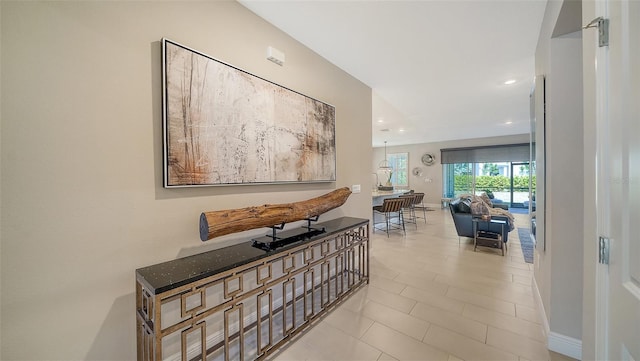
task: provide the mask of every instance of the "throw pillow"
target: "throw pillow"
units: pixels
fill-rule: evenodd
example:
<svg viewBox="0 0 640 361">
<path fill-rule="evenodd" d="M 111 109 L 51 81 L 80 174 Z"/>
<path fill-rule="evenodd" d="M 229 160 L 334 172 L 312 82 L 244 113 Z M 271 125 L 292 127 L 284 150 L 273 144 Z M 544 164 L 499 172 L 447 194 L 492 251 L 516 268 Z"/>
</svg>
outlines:
<svg viewBox="0 0 640 361">
<path fill-rule="evenodd" d="M 471 200 L 462 198 L 458 204 L 458 212 L 463 213 L 471 213 Z"/>
</svg>

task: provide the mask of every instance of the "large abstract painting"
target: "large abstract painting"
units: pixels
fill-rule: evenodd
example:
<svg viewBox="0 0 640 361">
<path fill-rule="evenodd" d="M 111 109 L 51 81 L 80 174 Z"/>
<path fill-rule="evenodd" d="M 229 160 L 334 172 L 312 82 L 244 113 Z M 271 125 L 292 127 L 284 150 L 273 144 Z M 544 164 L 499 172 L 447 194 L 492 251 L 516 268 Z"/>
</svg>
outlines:
<svg viewBox="0 0 640 361">
<path fill-rule="evenodd" d="M 163 75 L 164 177 L 164 187 L 171 187 L 306 182 L 330 182 L 336 179 L 335 123 L 335 107 L 261 78 L 167 39 L 162 39 Z"/>
</svg>

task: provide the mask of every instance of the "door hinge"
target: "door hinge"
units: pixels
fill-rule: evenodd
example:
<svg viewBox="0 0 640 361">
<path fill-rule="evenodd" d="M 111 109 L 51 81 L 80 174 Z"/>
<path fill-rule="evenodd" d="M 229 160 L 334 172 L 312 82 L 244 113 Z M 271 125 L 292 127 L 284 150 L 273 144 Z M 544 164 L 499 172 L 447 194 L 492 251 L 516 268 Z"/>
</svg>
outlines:
<svg viewBox="0 0 640 361">
<path fill-rule="evenodd" d="M 583 29 L 598 28 L 598 39 L 599 47 L 609 46 L 609 19 L 601 17 L 597 17 L 588 24 L 582 27 Z"/>
<path fill-rule="evenodd" d="M 609 238 L 604 237 L 600 236 L 599 239 L 599 263 L 602 264 L 609 264 L 610 242 Z"/>
</svg>

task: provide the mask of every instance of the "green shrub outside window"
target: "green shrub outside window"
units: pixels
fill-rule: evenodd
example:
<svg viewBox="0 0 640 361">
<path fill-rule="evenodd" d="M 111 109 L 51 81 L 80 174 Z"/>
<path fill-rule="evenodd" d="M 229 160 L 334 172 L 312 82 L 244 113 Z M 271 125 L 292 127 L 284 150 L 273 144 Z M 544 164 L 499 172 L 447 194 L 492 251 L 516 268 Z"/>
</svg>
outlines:
<svg viewBox="0 0 640 361">
<path fill-rule="evenodd" d="M 499 176 L 475 176 L 475 189 L 481 191 L 489 190 L 495 192 L 509 191 L 510 187 L 510 178 L 505 176 L 497 175 Z M 454 190 L 458 191 L 467 189 L 473 177 L 472 175 L 454 175 Z M 514 181 L 513 185 L 514 189 L 529 189 L 529 176 L 513 176 Z M 532 186 L 535 190 L 536 182 L 536 177 L 532 176 Z"/>
</svg>

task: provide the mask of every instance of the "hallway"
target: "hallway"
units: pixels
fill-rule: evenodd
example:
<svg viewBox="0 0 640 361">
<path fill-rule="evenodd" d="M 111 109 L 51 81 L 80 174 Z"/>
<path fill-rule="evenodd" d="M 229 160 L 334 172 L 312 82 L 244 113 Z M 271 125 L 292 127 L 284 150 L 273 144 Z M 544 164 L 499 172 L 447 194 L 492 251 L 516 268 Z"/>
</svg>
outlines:
<svg viewBox="0 0 640 361">
<path fill-rule="evenodd" d="M 472 240 L 463 237 L 459 243 L 449 211 L 438 209 L 427 213 L 427 224 L 420 220 L 417 226 L 408 224 L 406 237 L 400 232 L 391 233 L 389 238 L 382 232 L 371 233 L 371 284 L 362 288 L 283 350 L 271 356 L 273 360 L 549 360 L 573 360 L 547 350 L 542 326 L 531 287 L 534 265 L 525 263 L 519 241 L 517 227 L 526 227 L 528 215 L 516 214 L 516 228 L 509 234 L 509 250 L 503 258 L 499 250 L 479 248 L 474 253 Z"/>
</svg>

